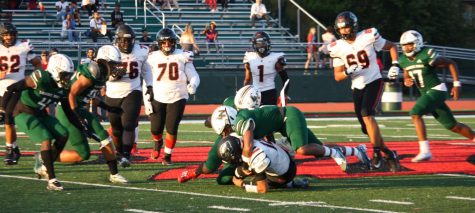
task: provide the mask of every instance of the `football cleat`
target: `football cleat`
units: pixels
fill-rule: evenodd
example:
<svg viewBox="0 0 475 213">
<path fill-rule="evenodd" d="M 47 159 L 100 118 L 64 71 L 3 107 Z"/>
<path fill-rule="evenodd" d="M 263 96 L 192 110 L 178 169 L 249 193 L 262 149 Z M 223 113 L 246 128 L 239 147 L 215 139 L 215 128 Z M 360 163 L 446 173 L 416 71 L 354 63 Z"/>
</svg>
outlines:
<svg viewBox="0 0 475 213">
<path fill-rule="evenodd" d="M 172 165 L 171 156 L 171 154 L 164 154 L 163 158 L 162 159 L 162 165 Z"/>
<path fill-rule="evenodd" d="M 128 180 L 124 177 L 117 173 L 118 174 L 112 175 L 112 173 L 109 177 L 109 181 L 112 183 L 128 184 Z"/>
<path fill-rule="evenodd" d="M 127 158 L 124 156 L 117 156 L 117 160 L 118 164 L 124 168 L 130 167 L 131 163 L 128 158 Z"/>
<path fill-rule="evenodd" d="M 418 163 L 416 162 L 428 161 L 432 159 L 432 154 L 430 152 L 426 152 L 424 153 L 419 153 L 418 155 L 411 159 L 411 162 Z"/>
<path fill-rule="evenodd" d="M 18 146 L 16 147 L 15 148 L 6 146 L 6 148 L 4 158 L 4 164 L 7 165 L 13 165 L 17 164 L 19 159 L 21 156 L 21 154 Z"/>
<path fill-rule="evenodd" d="M 337 149 L 332 149 L 336 152 L 334 156 L 332 156 L 333 160 L 339 165 L 342 171 L 346 172 L 347 166 L 347 162 L 345 157 L 339 148 L 335 148 Z"/>
<path fill-rule="evenodd" d="M 398 156 L 396 151 L 391 151 L 391 154 L 385 156 L 385 159 L 388 165 L 389 169 L 391 172 L 395 172 L 399 171 L 399 167 L 400 167 Z"/>
<path fill-rule="evenodd" d="M 38 179 L 49 179 L 49 178 L 46 167 L 43 164 L 43 162 L 41 158 L 40 153 L 36 153 L 34 156 L 35 161 L 34 168 L 33 167 L 35 174 L 36 174 Z"/>
<path fill-rule="evenodd" d="M 60 182 L 55 178 L 48 181 L 47 189 L 49 190 L 56 191 L 62 191 L 64 189 Z"/>
<path fill-rule="evenodd" d="M 382 157 L 380 153 L 373 153 L 373 159 L 371 161 L 371 168 L 372 170 L 376 170 L 380 168 L 382 164 Z"/>
<path fill-rule="evenodd" d="M 188 181 L 197 177 L 197 176 L 194 170 L 186 170 L 181 173 L 181 174 L 177 179 L 179 183 L 183 183 Z"/>
<path fill-rule="evenodd" d="M 301 179 L 296 179 L 292 180 L 288 186 L 288 188 L 308 188 L 309 186 L 309 180 L 307 178 L 303 178 Z"/>
<path fill-rule="evenodd" d="M 367 149 L 365 145 L 363 144 L 359 144 L 356 148 L 358 151 L 359 152 L 357 156 L 360 162 L 364 164 L 365 168 L 370 169 L 371 167 L 371 161 L 367 154 Z"/>
<path fill-rule="evenodd" d="M 151 153 L 151 158 L 155 160 L 159 158 L 160 156 L 160 152 L 163 145 L 163 139 L 161 139 L 157 141 L 153 140 L 155 141 L 153 141 L 154 145 L 153 149 Z"/>
</svg>

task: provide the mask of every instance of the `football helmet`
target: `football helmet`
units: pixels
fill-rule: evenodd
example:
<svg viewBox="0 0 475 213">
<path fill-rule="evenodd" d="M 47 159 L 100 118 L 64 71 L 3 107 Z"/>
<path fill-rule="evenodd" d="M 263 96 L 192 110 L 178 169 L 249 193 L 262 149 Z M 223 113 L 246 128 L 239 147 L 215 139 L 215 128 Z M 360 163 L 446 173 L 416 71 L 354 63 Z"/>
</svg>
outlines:
<svg viewBox="0 0 475 213">
<path fill-rule="evenodd" d="M 261 93 L 258 89 L 258 88 L 252 85 L 247 85 L 238 90 L 238 91 L 234 99 L 234 104 L 238 110 L 243 109 L 258 109 L 261 103 Z"/>
<path fill-rule="evenodd" d="M 5 22 L 0 24 L 0 38 L 2 42 L 3 45 L 8 48 L 16 44 L 17 34 L 18 32 L 16 28 L 13 24 L 8 22 Z M 7 40 L 4 39 L 4 35 L 5 36 L 9 34 L 11 37 L 11 38 Z"/>
<path fill-rule="evenodd" d="M 115 44 L 119 49 L 122 53 L 124 53 L 128 54 L 132 52 L 135 42 L 135 40 L 136 36 L 134 31 L 133 28 L 126 24 L 123 24 L 119 25 L 116 31 L 116 37 Z"/>
<path fill-rule="evenodd" d="M 257 52 L 260 57 L 264 57 L 268 55 L 271 49 L 271 42 L 269 34 L 263 31 L 258 31 L 260 32 L 255 33 L 251 41 L 252 41 L 252 46 L 255 52 Z"/>
<path fill-rule="evenodd" d="M 358 20 L 355 14 L 349 11 L 345 11 L 338 14 L 335 20 L 335 29 L 339 36 L 345 40 L 347 40 L 355 37 L 358 29 Z M 349 34 L 342 34 L 340 33 L 340 29 L 345 27 L 349 27 L 351 29 Z"/>
<path fill-rule="evenodd" d="M 406 56 L 411 57 L 422 49 L 423 45 L 423 39 L 422 35 L 418 32 L 414 30 L 410 30 L 405 32 L 401 35 L 400 42 L 401 46 L 408 44 L 413 43 L 414 47 L 411 52 L 406 52 L 404 48 L 402 48 L 402 51 Z"/>
<path fill-rule="evenodd" d="M 217 146 L 218 150 L 218 156 L 223 162 L 236 165 L 237 164 L 241 162 L 242 146 L 241 140 L 239 138 L 231 136 L 227 136 L 223 138 L 222 138 L 218 144 Z"/>
<path fill-rule="evenodd" d="M 159 50 L 163 52 L 163 54 L 168 55 L 172 54 L 176 48 L 176 46 L 178 38 L 174 31 L 168 28 L 163 28 L 158 32 L 156 36 L 156 40 L 158 45 Z M 167 41 L 169 41 L 169 47 L 163 47 L 163 44 Z"/>
<path fill-rule="evenodd" d="M 67 88 L 69 85 L 70 80 L 74 72 L 74 64 L 70 57 L 66 55 L 62 54 L 55 54 L 57 55 L 52 55 L 49 59 L 47 68 L 45 69 L 49 72 L 56 83 L 60 88 Z"/>
<path fill-rule="evenodd" d="M 112 45 L 105 45 L 98 49 L 96 57 L 96 61 L 99 66 L 101 72 L 104 72 L 106 77 L 106 81 L 110 75 L 113 79 L 117 79 L 124 75 L 126 75 L 125 74 L 127 70 L 123 67 L 120 52 L 118 48 Z"/>
<path fill-rule="evenodd" d="M 214 110 L 211 117 L 211 125 L 213 129 L 218 135 L 221 134 L 228 125 L 233 125 L 235 121 L 237 115 L 237 111 L 233 108 L 228 106 L 220 106 Z"/>
</svg>

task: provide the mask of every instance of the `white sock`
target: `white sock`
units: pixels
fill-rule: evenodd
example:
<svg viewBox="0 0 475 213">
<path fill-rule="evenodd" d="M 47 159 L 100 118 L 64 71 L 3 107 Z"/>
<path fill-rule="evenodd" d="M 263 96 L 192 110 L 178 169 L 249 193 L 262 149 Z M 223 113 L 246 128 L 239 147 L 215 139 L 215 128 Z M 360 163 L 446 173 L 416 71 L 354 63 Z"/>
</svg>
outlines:
<svg viewBox="0 0 475 213">
<path fill-rule="evenodd" d="M 6 143 L 6 147 L 12 147 L 13 149 L 13 144 Z"/>
<path fill-rule="evenodd" d="M 164 151 L 164 153 L 169 154 L 171 155 L 172 153 L 172 149 L 165 146 Z"/>
<path fill-rule="evenodd" d="M 325 146 L 323 146 L 325 151 L 323 156 L 327 157 L 331 155 L 332 150 L 329 148 Z"/>
<path fill-rule="evenodd" d="M 345 149 L 345 156 L 357 156 L 359 153 L 358 149 L 351 147 L 344 146 L 343 148 Z"/>
<path fill-rule="evenodd" d="M 423 141 L 419 141 L 420 153 L 430 153 L 429 142 L 430 141 L 427 140 Z"/>
</svg>

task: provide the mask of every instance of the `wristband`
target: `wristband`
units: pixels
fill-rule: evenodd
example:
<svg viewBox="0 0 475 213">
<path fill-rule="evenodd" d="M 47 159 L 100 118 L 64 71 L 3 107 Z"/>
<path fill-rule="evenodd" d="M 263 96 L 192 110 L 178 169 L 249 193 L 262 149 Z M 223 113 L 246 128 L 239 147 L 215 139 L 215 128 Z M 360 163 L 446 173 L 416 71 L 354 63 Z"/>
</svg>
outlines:
<svg viewBox="0 0 475 213">
<path fill-rule="evenodd" d="M 456 87 L 461 87 L 461 82 L 459 81 L 453 81 L 453 86 Z"/>
<path fill-rule="evenodd" d="M 399 63 L 396 59 L 396 61 L 392 61 L 392 64 L 395 65 L 395 64 L 399 65 Z"/>
<path fill-rule="evenodd" d="M 250 158 L 243 155 L 241 157 L 243 161 L 243 162 L 248 163 L 249 163 L 250 159 Z"/>
<path fill-rule="evenodd" d="M 244 184 L 244 187 L 247 193 L 248 192 L 258 193 L 257 187 L 256 185 Z"/>
</svg>

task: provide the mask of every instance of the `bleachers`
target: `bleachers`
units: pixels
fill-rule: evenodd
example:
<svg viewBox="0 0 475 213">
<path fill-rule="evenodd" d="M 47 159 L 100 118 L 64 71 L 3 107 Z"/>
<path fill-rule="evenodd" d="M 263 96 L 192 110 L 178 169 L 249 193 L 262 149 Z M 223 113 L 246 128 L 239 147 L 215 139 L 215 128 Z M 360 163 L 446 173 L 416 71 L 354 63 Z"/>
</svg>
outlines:
<svg viewBox="0 0 475 213">
<path fill-rule="evenodd" d="M 191 0 L 180 0 L 180 11 L 165 9 L 154 13 L 161 18 L 162 11 L 166 18 L 166 26 L 176 25 L 183 29 L 187 23 L 191 23 L 195 31 L 195 38 L 201 51 L 201 55 L 194 60 L 198 69 L 207 69 L 221 67 L 225 68 L 231 66 L 239 68 L 245 51 L 251 48 L 250 40 L 256 31 L 263 30 L 269 33 L 273 42 L 272 50 L 285 52 L 290 66 L 302 68 L 306 58 L 305 45 L 298 42 L 297 38 L 289 32 L 289 28 L 282 26 L 278 26 L 278 20 L 273 19 L 274 28 L 267 28 L 265 21 L 258 21 L 255 28 L 251 27 L 249 16 L 251 4 L 246 1 L 238 1 L 230 4 L 228 12 L 219 11 L 211 13 L 207 5 Z M 75 42 L 71 43 L 60 37 L 61 23 L 56 21 L 56 11 L 54 7 L 55 0 L 42 0 L 46 11 L 39 11 L 13 10 L 13 23 L 17 26 L 21 38 L 30 39 L 37 49 L 56 47 L 61 52 L 68 54 L 75 60 L 85 56 L 84 50 L 88 47 L 98 47 L 109 42 L 108 39 L 99 39 L 98 43 L 93 43 L 91 39 L 81 36 L 81 42 Z M 137 18 L 135 12 L 135 1 L 121 1 L 121 9 L 125 15 L 124 20 L 136 30 L 138 37 L 142 36 L 140 32 L 144 25 L 143 7 L 139 7 Z M 216 21 L 219 34 L 219 43 L 222 52 L 216 53 L 213 46 L 208 54 L 203 37 L 200 33 L 211 21 Z M 162 28 L 162 24 L 151 14 L 147 14 L 147 26 L 149 33 L 152 37 Z M 103 18 L 110 24 L 110 14 L 114 7 L 114 1 L 107 1 L 106 6 L 99 11 Z M 79 31 L 83 32 L 89 29 L 89 18 L 87 12 L 81 10 L 81 26 L 76 27 Z"/>
</svg>

